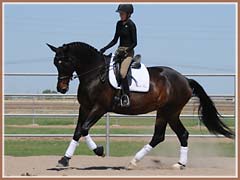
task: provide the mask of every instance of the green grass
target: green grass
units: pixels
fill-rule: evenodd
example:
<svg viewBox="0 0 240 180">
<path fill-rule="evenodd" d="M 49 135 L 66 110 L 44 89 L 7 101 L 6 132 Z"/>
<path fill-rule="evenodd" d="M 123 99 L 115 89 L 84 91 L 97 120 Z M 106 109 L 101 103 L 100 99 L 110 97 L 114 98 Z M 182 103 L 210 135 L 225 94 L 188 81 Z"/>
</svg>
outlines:
<svg viewBox="0 0 240 180">
<path fill-rule="evenodd" d="M 37 141 L 28 139 L 29 140 L 5 140 L 5 155 L 18 156 L 28 156 L 51 155 L 63 155 L 70 141 L 62 140 L 63 141 L 57 140 L 41 140 Z M 190 156 L 198 156 L 202 157 L 209 156 L 215 156 L 234 157 L 235 153 L 234 142 L 214 142 L 205 140 L 207 141 L 195 142 L 189 142 L 190 150 Z M 127 141 L 121 142 L 111 141 L 110 146 L 110 152 L 111 156 L 132 156 L 148 142 L 139 142 Z M 165 141 L 159 145 L 152 151 L 150 155 L 163 156 L 178 157 L 179 144 L 174 141 Z M 77 155 L 94 155 L 94 153 L 87 148 L 86 144 L 83 142 L 81 142 L 75 153 Z M 105 142 L 100 141 L 96 143 L 105 145 Z"/>
<path fill-rule="evenodd" d="M 74 132 L 74 128 L 52 128 L 48 127 L 44 128 L 34 128 L 28 127 L 30 128 L 23 127 L 25 128 L 19 127 L 5 127 L 5 134 L 73 134 Z M 110 129 L 110 133 L 113 134 L 153 134 L 154 129 L 152 128 L 143 128 L 139 129 L 123 128 L 120 127 L 116 129 Z M 209 134 L 208 130 L 204 127 L 199 128 L 193 127 L 189 127 L 187 128 L 190 134 Z M 90 131 L 91 134 L 105 134 L 106 132 L 106 130 L 104 129 L 100 129 L 92 128 Z M 174 134 L 174 132 L 169 128 L 167 128 L 166 133 L 169 134 Z"/>
<path fill-rule="evenodd" d="M 41 128 L 36 126 L 32 127 L 22 127 L 21 125 L 32 125 L 32 118 L 5 118 L 5 134 L 74 134 L 74 128 L 58 128 L 57 125 L 72 125 L 76 122 L 76 118 L 35 118 L 35 124 L 41 125 Z M 51 139 L 36 140 L 30 139 L 18 139 L 16 140 L 5 138 L 5 154 L 13 156 L 54 155 L 63 155 L 70 141 Z M 111 118 L 110 125 L 119 125 L 118 128 L 110 128 L 110 134 L 152 134 L 155 120 L 154 118 L 135 118 Z M 234 143 L 230 141 L 223 142 L 216 139 L 216 142 L 206 140 L 194 142 L 194 138 L 190 144 L 191 150 L 190 156 L 199 155 L 197 156 L 203 157 L 206 155 L 212 155 L 232 157 L 235 155 L 234 147 L 235 147 Z M 140 141 L 130 141 L 118 142 L 111 139 L 110 152 L 111 156 L 132 156 L 148 142 Z M 165 156 L 178 156 L 179 144 L 177 140 L 174 143 L 165 141 L 155 148 L 151 153 L 152 155 Z M 197 118 L 187 118 L 181 120 L 191 134 L 209 134 L 203 124 L 201 126 L 201 130 L 197 125 L 198 123 Z M 88 149 L 85 143 L 80 143 L 80 145 L 77 149 L 76 154 L 80 155 L 93 155 L 93 152 Z M 92 128 L 90 131 L 91 134 L 105 134 L 106 132 L 105 128 Z M 224 119 L 226 124 L 231 127 L 235 127 L 235 119 Z M 105 126 L 106 121 L 103 117 L 94 127 Z M 172 130 L 168 126 L 166 133 L 169 134 L 173 134 Z M 131 128 L 131 127 L 142 126 L 138 129 Z M 10 125 L 20 125 L 17 127 L 10 127 Z M 105 145 L 105 142 L 99 142 L 97 143 Z"/>
<path fill-rule="evenodd" d="M 117 118 L 111 117 L 110 124 L 110 125 L 114 125 L 131 126 L 139 126 L 137 125 L 146 126 L 150 126 L 154 125 L 155 120 L 156 119 L 151 117 L 147 118 L 141 117 L 137 117 L 125 118 L 127 117 L 121 118 Z M 48 126 L 49 125 L 71 125 L 76 123 L 77 119 L 75 118 L 41 118 L 37 117 L 36 119 L 35 117 L 35 124 Z M 7 117 L 9 118 L 5 118 L 5 124 L 8 125 L 29 125 L 33 123 L 33 122 L 32 118 L 11 118 Z M 185 126 L 189 127 L 198 125 L 198 118 L 181 118 L 181 120 Z M 227 118 L 223 121 L 229 126 L 235 126 L 235 120 L 232 118 Z M 97 123 L 96 125 L 104 125 L 106 124 L 106 120 L 105 118 L 101 118 Z"/>
<path fill-rule="evenodd" d="M 62 125 L 60 126 L 68 125 L 72 125 L 76 123 L 76 119 L 70 118 L 41 118 L 35 119 L 35 123 L 43 127 L 40 128 L 36 126 L 34 127 L 21 127 L 21 125 L 32 125 L 32 118 L 5 118 L 5 125 L 19 125 L 19 127 L 13 127 L 5 126 L 5 133 L 8 134 L 71 134 L 74 132 L 74 128 L 59 128 L 55 126 Z M 119 128 L 111 128 L 109 133 L 116 134 L 153 134 L 154 118 L 137 118 L 111 118 L 110 124 L 111 126 L 115 125 L 119 125 Z M 202 123 L 200 127 L 202 128 L 198 127 L 198 122 L 196 118 L 194 119 L 189 118 L 187 119 L 183 119 L 182 121 L 185 127 L 186 127 L 190 134 L 208 134 L 208 132 Z M 104 134 L 107 132 L 103 127 L 102 129 L 96 128 L 92 128 L 89 133 L 96 134 Z M 235 123 L 234 119 L 226 119 L 225 122 L 229 127 L 234 127 Z M 103 118 L 93 127 L 105 126 L 105 118 Z M 173 133 L 168 127 L 167 131 L 168 135 Z M 142 127 L 138 129 L 134 129 L 130 127 L 136 127 L 140 126 Z M 122 126 L 130 126 L 128 127 L 120 127 Z"/>
<path fill-rule="evenodd" d="M 73 123 L 77 120 L 73 118 L 36 118 L 35 116 L 34 121 L 34 123 L 40 125 L 68 125 L 75 124 Z M 5 125 L 29 125 L 33 124 L 33 118 L 28 118 L 18 117 L 16 118 L 5 118 Z"/>
</svg>

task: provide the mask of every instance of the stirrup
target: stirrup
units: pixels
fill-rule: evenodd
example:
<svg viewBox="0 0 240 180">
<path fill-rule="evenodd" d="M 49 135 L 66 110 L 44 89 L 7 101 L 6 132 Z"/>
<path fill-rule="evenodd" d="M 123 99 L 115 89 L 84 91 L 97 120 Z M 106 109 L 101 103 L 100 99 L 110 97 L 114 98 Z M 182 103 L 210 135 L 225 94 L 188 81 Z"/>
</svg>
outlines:
<svg viewBox="0 0 240 180">
<path fill-rule="evenodd" d="M 123 107 L 129 107 L 130 105 L 130 101 L 128 95 L 124 94 L 121 96 L 120 103 L 122 108 Z M 123 101 L 124 98 L 126 98 L 126 102 Z"/>
</svg>

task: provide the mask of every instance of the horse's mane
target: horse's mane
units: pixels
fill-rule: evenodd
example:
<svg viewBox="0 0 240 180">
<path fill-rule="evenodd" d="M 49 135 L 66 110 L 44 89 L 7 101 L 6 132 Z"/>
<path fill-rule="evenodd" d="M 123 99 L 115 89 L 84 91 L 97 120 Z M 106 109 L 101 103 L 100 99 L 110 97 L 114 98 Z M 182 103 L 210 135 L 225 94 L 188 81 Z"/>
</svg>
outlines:
<svg viewBox="0 0 240 180">
<path fill-rule="evenodd" d="M 92 50 L 94 52 L 99 54 L 99 51 L 97 49 L 90 45 L 86 43 L 82 42 L 70 42 L 72 43 L 64 44 L 63 47 L 66 46 L 69 48 L 86 48 Z"/>
</svg>

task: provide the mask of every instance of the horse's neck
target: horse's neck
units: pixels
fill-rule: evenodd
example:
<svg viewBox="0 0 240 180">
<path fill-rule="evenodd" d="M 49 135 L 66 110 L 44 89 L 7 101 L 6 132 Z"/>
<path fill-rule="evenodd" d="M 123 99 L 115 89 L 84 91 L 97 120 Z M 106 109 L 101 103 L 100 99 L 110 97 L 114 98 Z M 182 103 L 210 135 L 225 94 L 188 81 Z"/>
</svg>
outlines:
<svg viewBox="0 0 240 180">
<path fill-rule="evenodd" d="M 77 63 L 76 70 L 75 70 L 78 75 L 80 80 L 83 81 L 88 81 L 88 79 L 92 79 L 93 76 L 96 76 L 97 73 L 99 73 L 100 68 L 104 66 L 105 64 L 104 57 L 100 55 L 97 54 L 92 56 L 81 55 L 83 56 L 78 56 L 79 62 Z M 80 59 L 81 58 L 83 59 Z"/>
</svg>

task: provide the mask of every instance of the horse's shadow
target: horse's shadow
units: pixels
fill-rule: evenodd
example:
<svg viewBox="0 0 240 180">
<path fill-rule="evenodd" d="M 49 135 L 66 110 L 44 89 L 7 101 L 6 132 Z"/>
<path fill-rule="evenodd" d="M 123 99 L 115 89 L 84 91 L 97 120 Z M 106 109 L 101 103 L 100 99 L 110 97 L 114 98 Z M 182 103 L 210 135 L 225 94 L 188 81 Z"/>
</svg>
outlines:
<svg viewBox="0 0 240 180">
<path fill-rule="evenodd" d="M 108 166 L 92 166 L 88 167 L 82 167 L 84 168 L 75 167 L 59 168 L 58 167 L 46 169 L 49 171 L 57 171 L 72 170 L 126 170 L 126 167 L 122 166 L 114 166 L 116 167 Z"/>
</svg>

